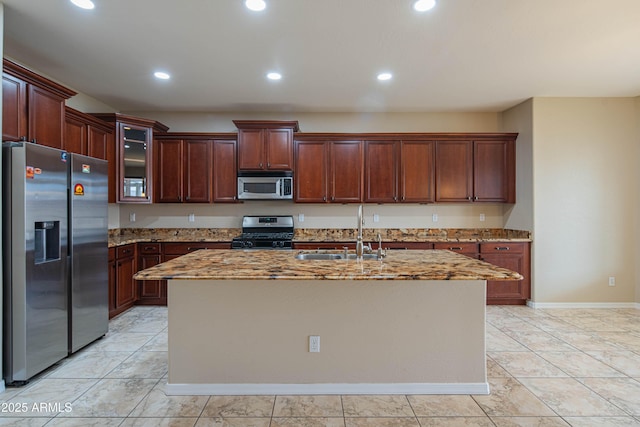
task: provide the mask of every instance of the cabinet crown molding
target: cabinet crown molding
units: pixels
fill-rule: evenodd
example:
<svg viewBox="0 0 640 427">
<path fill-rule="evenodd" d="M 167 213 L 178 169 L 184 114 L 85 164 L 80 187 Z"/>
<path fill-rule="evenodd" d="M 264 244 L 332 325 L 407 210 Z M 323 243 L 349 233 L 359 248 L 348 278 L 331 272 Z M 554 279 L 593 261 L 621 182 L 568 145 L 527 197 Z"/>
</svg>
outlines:
<svg viewBox="0 0 640 427">
<path fill-rule="evenodd" d="M 404 141 L 417 140 L 445 141 L 448 140 L 513 140 L 517 139 L 518 133 L 468 133 L 464 132 L 456 133 L 428 133 L 430 132 L 419 133 L 415 132 L 407 133 L 396 132 L 390 133 L 369 132 L 365 133 L 317 133 L 297 132 L 293 135 L 295 140 L 321 140 L 325 139 L 330 140 L 339 140 L 343 139 L 356 140 L 383 140 L 387 141 L 392 140 Z"/>
<path fill-rule="evenodd" d="M 44 77 L 6 58 L 3 58 L 3 71 L 21 79 L 28 83 L 44 88 L 53 93 L 60 96 L 65 99 L 69 99 L 78 93 L 62 85 Z"/>
<path fill-rule="evenodd" d="M 98 118 L 104 121 L 112 123 L 119 122 L 127 122 L 125 123 L 144 127 L 148 127 L 152 128 L 154 132 L 167 132 L 169 129 L 169 127 L 159 122 L 154 120 L 131 116 L 119 113 L 92 113 L 93 116 Z"/>
<path fill-rule="evenodd" d="M 293 132 L 298 132 L 299 128 L 298 121 L 264 120 L 232 120 L 238 129 L 254 129 L 277 128 L 292 128 Z"/>
</svg>

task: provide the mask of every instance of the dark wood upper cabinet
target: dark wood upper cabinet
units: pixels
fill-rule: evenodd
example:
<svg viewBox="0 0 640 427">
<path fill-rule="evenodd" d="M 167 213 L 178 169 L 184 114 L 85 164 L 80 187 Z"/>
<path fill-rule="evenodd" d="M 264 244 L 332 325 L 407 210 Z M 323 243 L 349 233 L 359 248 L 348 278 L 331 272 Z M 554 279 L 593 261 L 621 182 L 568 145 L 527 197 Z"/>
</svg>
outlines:
<svg viewBox="0 0 640 427">
<path fill-rule="evenodd" d="M 398 201 L 398 141 L 365 141 L 365 194 L 364 201 L 375 203 L 392 203 Z"/>
<path fill-rule="evenodd" d="M 221 202 L 232 203 L 237 201 L 237 172 L 236 139 L 215 139 L 213 143 L 213 202 Z"/>
<path fill-rule="evenodd" d="M 183 140 L 179 139 L 155 140 L 156 148 L 156 168 L 155 166 L 156 173 L 155 182 L 156 194 L 155 201 L 161 203 L 177 203 L 182 202 L 183 192 Z"/>
<path fill-rule="evenodd" d="M 515 203 L 515 145 L 514 141 L 492 141 L 474 141 L 474 201 L 500 202 Z"/>
<path fill-rule="evenodd" d="M 410 203 L 427 203 L 434 202 L 435 198 L 435 142 L 431 141 L 400 141 L 400 165 L 399 183 L 400 201 Z"/>
<path fill-rule="evenodd" d="M 155 141 L 155 201 L 162 203 L 200 203 L 221 202 L 233 202 L 237 201 L 236 144 L 235 135 L 227 134 L 185 133 L 166 133 L 157 135 Z"/>
<path fill-rule="evenodd" d="M 473 191 L 473 146 L 472 141 L 437 141 L 436 146 L 436 201 L 441 202 L 459 202 L 472 201 Z"/>
<path fill-rule="evenodd" d="M 434 201 L 434 143 L 430 141 L 367 141 L 365 151 L 365 201 L 379 203 L 409 202 L 416 203 L 428 203 Z"/>
<path fill-rule="evenodd" d="M 2 120 L 3 141 L 16 141 L 28 138 L 27 97 L 26 90 L 27 84 L 22 80 L 9 74 L 6 70 L 6 62 L 5 65 L 5 72 L 3 72 L 2 86 L 3 104 L 3 122 Z"/>
<path fill-rule="evenodd" d="M 487 139 L 471 141 L 438 141 L 436 147 L 436 201 L 441 202 L 492 202 L 515 203 L 515 143 L 514 139 L 496 140 Z"/>
<path fill-rule="evenodd" d="M 298 121 L 265 121 L 243 120 L 233 120 L 238 130 L 238 170 L 257 170 L 261 171 L 276 170 L 293 170 L 293 133 L 298 131 Z"/>
<path fill-rule="evenodd" d="M 87 151 L 87 130 L 88 126 L 84 120 L 68 110 L 65 117 L 65 137 L 61 148 L 68 152 L 82 154 L 86 155 Z"/>
<path fill-rule="evenodd" d="M 65 107 L 65 135 L 62 148 L 69 152 L 81 154 L 109 161 L 108 162 L 108 203 L 116 203 L 116 193 L 117 183 L 115 178 L 116 174 L 114 133 L 109 124 L 92 116 L 69 107 Z"/>
<path fill-rule="evenodd" d="M 109 150 L 115 150 L 113 136 L 113 131 L 109 125 L 89 114 L 84 113 L 67 106 L 65 109 L 65 136 L 62 148 L 66 151 L 106 160 L 110 160 Z"/>
<path fill-rule="evenodd" d="M 156 201 L 162 203 L 207 203 L 211 202 L 212 156 L 213 140 L 156 139 Z"/>
<path fill-rule="evenodd" d="M 116 177 L 117 187 L 116 200 L 120 203 L 151 203 L 154 195 L 153 182 L 154 151 L 153 142 L 154 132 L 161 133 L 168 131 L 168 127 L 161 123 L 153 120 L 116 113 L 101 113 L 92 115 L 110 124 L 114 130 L 116 153 Z"/>
<path fill-rule="evenodd" d="M 294 196 L 296 202 L 302 202 L 321 203 L 325 202 L 346 203 L 355 203 L 362 202 L 363 158 L 362 141 L 333 141 L 311 140 L 309 141 L 296 141 L 295 157 L 296 161 L 296 172 L 294 176 L 294 183 L 295 187 Z"/>
<path fill-rule="evenodd" d="M 363 174 L 364 164 L 363 143 L 360 141 L 332 141 L 328 143 L 330 164 L 329 171 L 329 181 L 328 181 L 330 201 L 340 203 L 360 203 L 363 199 Z"/>
<path fill-rule="evenodd" d="M 75 95 L 76 92 L 43 77 L 7 59 L 3 59 L 3 140 L 8 141 L 24 140 L 59 149 L 63 149 L 65 119 L 65 100 Z"/>
<path fill-rule="evenodd" d="M 213 151 L 213 141 L 209 140 L 187 140 L 184 144 L 184 149 L 183 153 L 184 159 L 184 201 L 190 203 L 208 203 L 212 201 L 211 193 L 212 181 L 212 171 L 213 161 L 212 157 Z"/>
<path fill-rule="evenodd" d="M 295 202 L 321 203 L 327 201 L 328 153 L 326 141 L 295 141 L 295 164 L 294 185 L 295 189 L 294 194 L 294 198 Z"/>
</svg>

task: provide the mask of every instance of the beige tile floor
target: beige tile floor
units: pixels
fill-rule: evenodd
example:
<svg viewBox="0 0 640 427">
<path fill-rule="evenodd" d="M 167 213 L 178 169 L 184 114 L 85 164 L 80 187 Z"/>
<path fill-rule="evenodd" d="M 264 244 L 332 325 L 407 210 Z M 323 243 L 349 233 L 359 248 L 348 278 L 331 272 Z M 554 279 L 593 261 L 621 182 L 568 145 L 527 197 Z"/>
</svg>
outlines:
<svg viewBox="0 0 640 427">
<path fill-rule="evenodd" d="M 273 396 L 166 396 L 163 391 L 167 370 L 167 311 L 160 307 L 137 307 L 112 320 L 106 337 L 50 369 L 23 388 L 9 388 L 0 395 L 0 425 L 33 426 L 120 426 L 311 427 L 320 426 L 340 427 L 465 426 L 581 426 L 640 426 L 640 309 L 532 309 L 525 307 L 491 306 L 487 308 L 487 357 L 491 395 Z"/>
</svg>

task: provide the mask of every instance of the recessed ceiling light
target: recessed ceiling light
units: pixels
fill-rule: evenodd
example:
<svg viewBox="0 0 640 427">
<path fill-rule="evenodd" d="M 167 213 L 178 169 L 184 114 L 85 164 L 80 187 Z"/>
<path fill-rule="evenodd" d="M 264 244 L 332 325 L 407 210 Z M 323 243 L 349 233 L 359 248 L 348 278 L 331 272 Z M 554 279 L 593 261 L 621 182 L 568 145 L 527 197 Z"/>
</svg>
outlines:
<svg viewBox="0 0 640 427">
<path fill-rule="evenodd" d="M 72 3 L 77 6 L 81 8 L 90 10 L 95 8 L 95 7 L 94 3 L 90 0 L 71 0 Z"/>
<path fill-rule="evenodd" d="M 432 9 L 436 4 L 436 0 L 417 0 L 414 4 L 414 9 L 419 12 L 424 12 Z"/>
<path fill-rule="evenodd" d="M 384 72 L 377 75 L 377 79 L 381 81 L 385 81 L 389 80 L 393 77 L 391 73 L 385 72 Z"/>
<path fill-rule="evenodd" d="M 154 73 L 154 76 L 159 79 L 166 80 L 170 79 L 171 76 L 168 73 L 160 71 L 158 71 Z"/>
<path fill-rule="evenodd" d="M 267 74 L 267 78 L 271 80 L 279 80 L 283 77 L 282 76 L 280 73 L 276 72 L 270 72 Z"/>
<path fill-rule="evenodd" d="M 245 6 L 249 9 L 253 11 L 261 11 L 265 9 L 266 8 L 266 4 L 264 0 L 245 0 Z"/>
</svg>

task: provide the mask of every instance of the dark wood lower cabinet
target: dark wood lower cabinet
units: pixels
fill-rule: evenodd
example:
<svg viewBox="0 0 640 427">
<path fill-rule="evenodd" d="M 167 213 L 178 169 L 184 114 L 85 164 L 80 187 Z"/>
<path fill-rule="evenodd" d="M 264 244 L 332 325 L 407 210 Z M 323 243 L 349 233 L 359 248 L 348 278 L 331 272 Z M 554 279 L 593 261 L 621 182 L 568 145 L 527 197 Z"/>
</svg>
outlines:
<svg viewBox="0 0 640 427">
<path fill-rule="evenodd" d="M 438 242 L 434 244 L 434 249 L 444 249 L 482 260 L 492 264 L 518 272 L 525 278 L 520 281 L 487 281 L 487 305 L 524 305 L 531 296 L 530 265 L 530 242 L 485 242 L 481 243 L 465 242 Z"/>
<path fill-rule="evenodd" d="M 167 282 L 163 280 L 145 280 L 143 281 L 137 281 L 138 295 L 136 302 L 137 305 L 167 305 Z M 161 247 L 161 243 L 138 243 L 138 271 L 146 269 L 161 263 L 162 262 Z"/>
<path fill-rule="evenodd" d="M 492 243 L 480 243 L 480 259 L 495 265 L 519 272 L 525 278 L 520 281 L 487 281 L 487 303 L 493 305 L 524 305 L 530 297 L 530 244 L 527 242 L 492 242 Z"/>
<path fill-rule="evenodd" d="M 151 242 L 134 244 L 109 249 L 109 319 L 135 305 L 167 305 L 167 280 L 152 281 L 136 281 L 132 279 L 135 272 L 201 249 L 231 249 L 231 242 L 171 242 L 165 243 Z M 445 249 L 488 262 L 518 272 L 524 276 L 523 281 L 487 281 L 487 305 L 524 305 L 530 297 L 530 242 L 485 242 L 481 243 L 467 242 L 383 242 L 383 249 L 402 250 Z M 350 250 L 355 250 L 355 242 L 293 242 L 293 250 L 342 250 L 346 247 Z M 377 242 L 367 240 L 365 244 L 370 243 L 373 249 L 377 249 Z"/>
<path fill-rule="evenodd" d="M 133 306 L 137 298 L 135 282 L 132 278 L 136 271 L 136 265 L 135 254 L 136 244 L 129 244 L 115 248 L 115 257 L 109 261 L 109 287 L 109 319 Z"/>
</svg>

